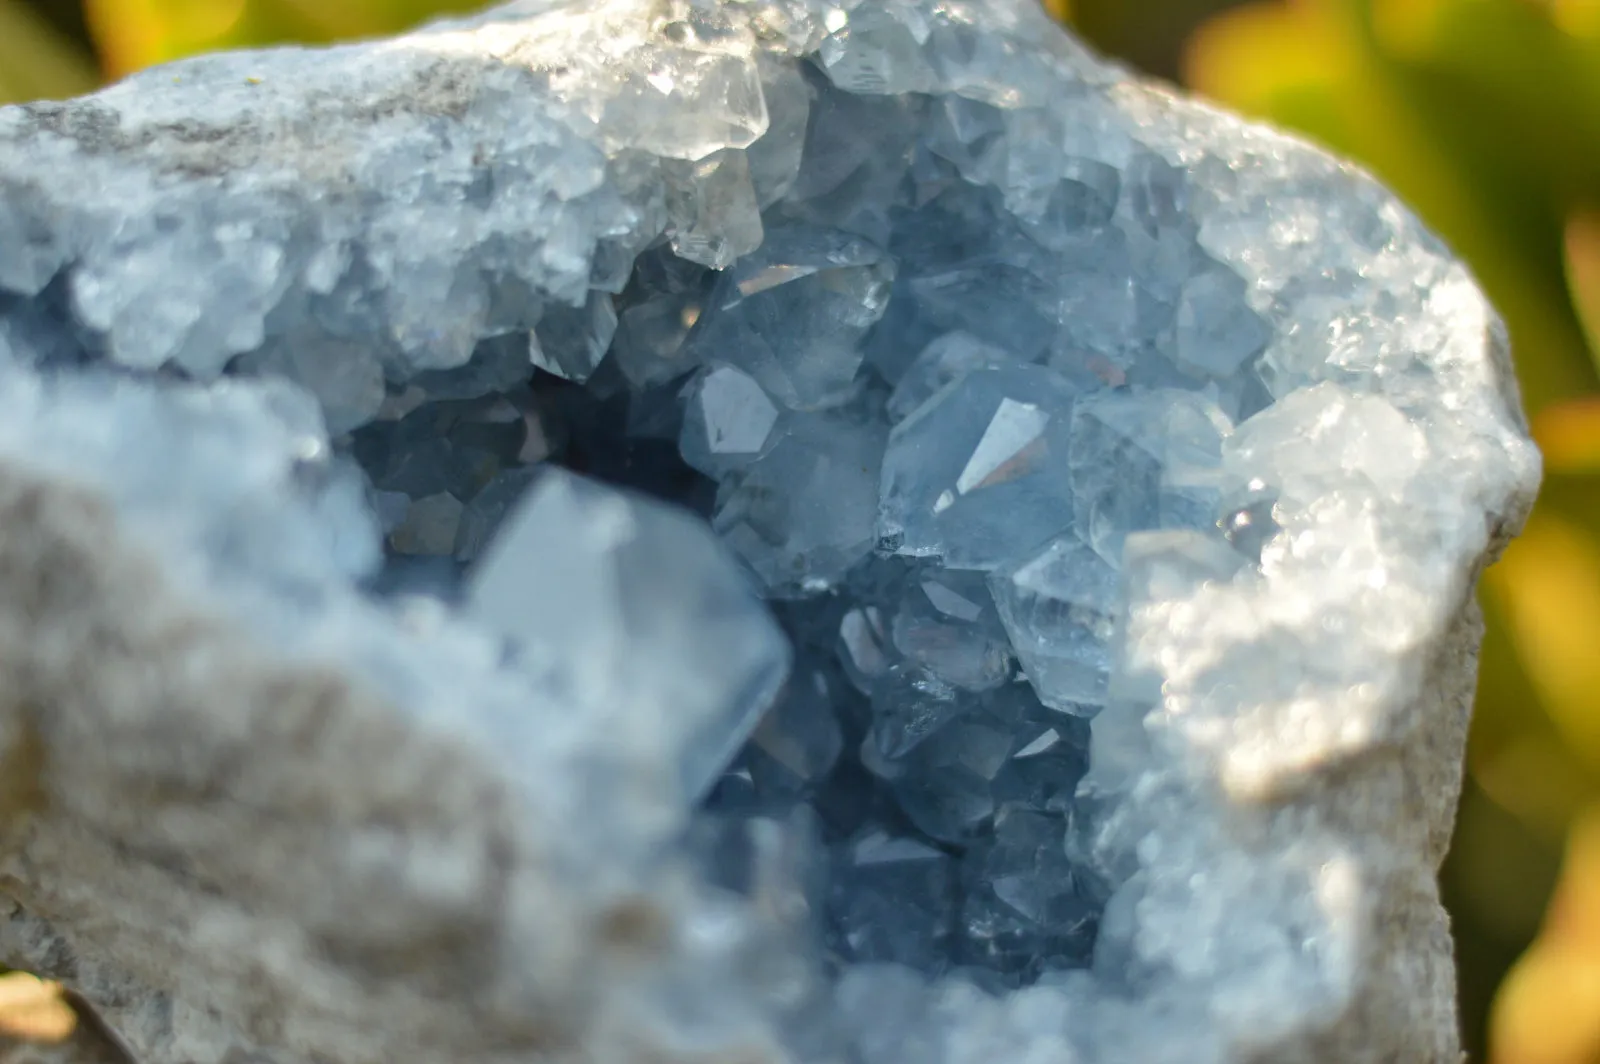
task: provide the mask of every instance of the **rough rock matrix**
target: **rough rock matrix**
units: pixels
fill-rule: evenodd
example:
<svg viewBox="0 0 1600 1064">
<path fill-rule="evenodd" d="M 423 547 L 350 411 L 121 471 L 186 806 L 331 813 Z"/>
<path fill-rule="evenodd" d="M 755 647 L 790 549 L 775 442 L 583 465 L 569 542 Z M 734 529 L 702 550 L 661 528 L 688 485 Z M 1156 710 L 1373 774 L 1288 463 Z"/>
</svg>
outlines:
<svg viewBox="0 0 1600 1064">
<path fill-rule="evenodd" d="M 1521 524 L 1538 479 L 1498 321 L 1463 268 L 1371 179 L 1301 144 L 1147 86 L 1089 56 L 1027 0 L 532 0 L 383 43 L 206 57 L 150 71 L 83 100 L 0 109 L 0 961 L 69 983 L 139 1062 L 852 1062 L 862 1064 L 1458 1061 L 1451 946 L 1434 879 L 1450 833 L 1478 648 L 1474 579 Z"/>
</svg>

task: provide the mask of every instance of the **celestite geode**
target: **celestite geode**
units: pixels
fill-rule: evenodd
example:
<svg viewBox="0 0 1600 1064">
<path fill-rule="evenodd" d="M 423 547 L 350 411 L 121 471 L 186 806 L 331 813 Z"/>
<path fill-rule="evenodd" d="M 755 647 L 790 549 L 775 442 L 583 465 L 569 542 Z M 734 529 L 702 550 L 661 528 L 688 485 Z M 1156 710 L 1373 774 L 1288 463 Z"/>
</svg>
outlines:
<svg viewBox="0 0 1600 1064">
<path fill-rule="evenodd" d="M 207 57 L 152 70 L 82 100 L 0 109 L 0 777 L 0 887 L 11 900 L 0 960 L 72 982 L 146 1062 L 830 1061 L 887 1064 L 1458 1060 L 1448 933 L 1433 881 L 1452 819 L 1476 651 L 1475 576 L 1520 524 L 1538 479 L 1497 321 L 1463 268 L 1383 189 L 1309 147 L 1142 85 L 1091 57 L 1027 0 L 529 1 L 385 43 Z"/>
</svg>

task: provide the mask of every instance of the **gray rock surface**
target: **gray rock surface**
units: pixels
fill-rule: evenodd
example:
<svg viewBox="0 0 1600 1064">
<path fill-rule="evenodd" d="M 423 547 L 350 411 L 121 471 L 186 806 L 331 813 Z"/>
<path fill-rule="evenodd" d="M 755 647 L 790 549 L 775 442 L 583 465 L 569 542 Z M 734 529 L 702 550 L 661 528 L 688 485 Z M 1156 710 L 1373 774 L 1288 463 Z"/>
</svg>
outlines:
<svg viewBox="0 0 1600 1064">
<path fill-rule="evenodd" d="M 1454 813 L 1480 634 L 1473 583 L 1522 522 L 1539 479 L 1499 322 L 1463 268 L 1372 180 L 1300 143 L 1150 87 L 1092 58 L 1026 2 L 525 2 L 383 43 L 208 57 L 150 71 L 81 101 L 0 108 L 0 962 L 68 982 L 142 1062 L 625 1062 L 1457 1062 L 1450 934 L 1434 881 Z M 661 441 L 716 483 L 699 505 L 724 543 L 657 503 L 576 488 L 559 519 L 516 504 L 545 457 L 621 482 L 659 476 L 609 464 L 578 395 L 623 402 L 629 439 Z M 703 779 L 746 737 L 809 798 L 745 825 L 741 889 L 728 889 L 698 847 Z M 857 765 L 899 812 L 830 850 L 848 892 L 843 945 L 818 943 L 817 859 L 797 825 L 824 808 L 835 765 Z M 904 913 L 938 900 L 953 860 L 979 875 L 954 937 L 995 951 L 954 965 Z M 1045 730 L 950 805 L 993 718 Z M 761 718 L 790 655 L 733 576 L 741 562 L 796 645 L 790 685 Z M 853 605 L 825 634 L 847 644 L 836 668 L 798 636 L 828 601 Z M 1088 766 L 1037 776 L 1021 762 L 1087 730 Z M 960 210 L 979 193 L 1006 243 L 972 259 Z M 525 541 L 574 555 L 493 581 Z M 684 679 L 727 646 L 738 672 L 700 690 Z M 841 710 L 847 685 L 867 688 L 868 741 Z M 1048 571 L 1054 557 L 1099 576 L 1079 588 Z"/>
</svg>

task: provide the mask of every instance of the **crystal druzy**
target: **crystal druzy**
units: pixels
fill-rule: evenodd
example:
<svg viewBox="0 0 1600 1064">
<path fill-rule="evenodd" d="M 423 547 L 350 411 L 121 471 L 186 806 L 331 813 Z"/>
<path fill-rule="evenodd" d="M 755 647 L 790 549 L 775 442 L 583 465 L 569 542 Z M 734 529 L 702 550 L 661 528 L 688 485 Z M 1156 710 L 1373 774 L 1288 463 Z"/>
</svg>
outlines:
<svg viewBox="0 0 1600 1064">
<path fill-rule="evenodd" d="M 985 985 L 1016 985 L 1090 963 L 1102 907 L 1118 881 L 1089 843 L 1092 814 L 1075 800 L 1090 760 L 1090 723 L 1108 702 L 1126 556 L 1149 552 L 1199 556 L 1219 574 L 1255 562 L 1236 530 L 1271 538 L 1272 508 L 1223 497 L 1223 447 L 1237 426 L 1273 403 L 1260 363 L 1273 329 L 1250 302 L 1244 281 L 1203 247 L 1190 175 L 1124 135 L 1088 136 L 1015 97 L 1003 56 L 973 55 L 974 27 L 890 6 L 859 9 L 803 64 L 715 71 L 723 113 L 682 115 L 660 150 L 687 157 L 685 189 L 666 199 L 665 230 L 626 269 L 593 278 L 581 302 L 543 307 L 526 341 L 492 343 L 461 369 L 413 382 L 348 437 L 375 489 L 389 547 L 382 586 L 452 596 L 464 563 L 467 609 L 517 645 L 563 659 L 608 698 L 643 697 L 707 723 L 686 750 L 682 783 L 701 803 L 700 832 L 732 836 L 709 849 L 710 875 L 731 887 L 748 878 L 750 820 L 808 830 L 825 866 L 811 904 L 832 963 L 895 962 L 935 974 L 963 968 Z M 700 514 L 727 547 L 721 556 L 697 537 L 684 509 Z M 717 140 L 725 127 L 763 133 L 741 149 Z M 739 569 L 777 617 L 739 595 Z M 660 660 L 631 669 L 641 639 Z M 710 33 L 690 16 L 679 33 Z"/>
<path fill-rule="evenodd" d="M 1413 650 L 1439 641 L 1470 570 L 1531 483 L 1536 465 L 1482 345 L 1495 327 L 1465 272 L 1376 185 L 1316 153 L 1130 84 L 1093 60 L 1026 1 L 612 3 L 559 10 L 538 2 L 435 28 L 385 50 L 288 53 L 196 102 L 212 60 L 132 79 L 88 103 L 0 110 L 0 138 L 27 138 L 29 153 L 0 163 L 0 387 L 4 452 L 105 486 L 131 524 L 184 558 L 172 568 L 291 659 L 330 660 L 514 779 L 573 882 L 623 882 L 663 851 L 687 856 L 709 901 L 686 920 L 684 956 L 718 956 L 737 928 L 781 923 L 813 989 L 783 997 L 772 971 L 713 984 L 710 961 L 678 976 L 756 1001 L 802 1057 L 808 1034 L 852 1040 L 860 1060 L 909 1063 L 977 1034 L 985 993 L 1054 1015 L 1091 1000 L 1097 1028 L 1154 1040 L 1127 1003 L 1143 995 L 1194 1032 L 1227 1013 L 1197 1061 L 1286 1020 L 1271 1000 L 1337 1009 L 1361 941 L 1347 825 L 1291 812 L 1300 779 L 1377 740 L 1421 682 Z M 1290 811 L 1223 827 L 1217 804 L 1279 801 Z M 658 986 L 667 1028 L 694 1031 L 699 1013 Z M 1446 458 L 1476 474 L 1466 495 L 1423 473 Z M 434 75 L 461 55 L 495 58 L 465 82 Z M 1178 1059 L 1088 1048 L 1084 1060 Z M 359 114 L 328 102 L 365 93 Z"/>
</svg>

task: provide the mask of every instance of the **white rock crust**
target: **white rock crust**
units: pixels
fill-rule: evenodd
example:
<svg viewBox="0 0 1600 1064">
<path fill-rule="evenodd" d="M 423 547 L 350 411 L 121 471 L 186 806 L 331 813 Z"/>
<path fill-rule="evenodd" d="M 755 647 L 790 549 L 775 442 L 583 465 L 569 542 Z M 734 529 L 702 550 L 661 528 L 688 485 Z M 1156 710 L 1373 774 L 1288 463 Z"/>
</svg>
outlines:
<svg viewBox="0 0 1600 1064">
<path fill-rule="evenodd" d="M 1476 576 L 1521 526 L 1539 479 L 1499 322 L 1463 268 L 1372 180 L 1296 141 L 1145 86 L 1090 58 L 1025 4 L 730 2 L 706 14 L 671 1 L 526 2 L 384 43 L 210 57 L 157 69 L 80 101 L 0 109 L 0 813 L 1 959 L 80 989 L 142 1061 L 775 1061 L 807 1057 L 793 1017 L 808 1008 L 842 1026 L 865 1062 L 1458 1062 L 1450 936 L 1434 880 L 1453 817 L 1481 630 L 1472 597 Z M 1275 336 L 1264 357 L 1275 403 L 1224 441 L 1227 489 L 1276 492 L 1279 525 L 1256 569 L 1166 540 L 1126 567 L 1125 639 L 1086 785 L 1109 809 L 1087 846 L 1129 874 L 1110 903 L 1093 971 L 994 1000 L 963 984 L 905 986 L 900 1014 L 869 971 L 819 990 L 780 925 L 784 883 L 731 910 L 661 852 L 686 815 L 674 754 L 686 738 L 642 710 L 588 714 L 501 663 L 496 643 L 455 614 L 375 604 L 357 591 L 378 542 L 328 453 L 328 435 L 373 417 L 390 378 L 464 364 L 482 336 L 532 328 L 546 306 L 573 305 L 661 233 L 714 264 L 754 249 L 748 204 L 717 191 L 743 165 L 764 200 L 785 171 L 761 86 L 813 52 L 835 80 L 968 95 L 1119 166 L 1137 145 L 1192 173 L 1202 246 L 1237 272 Z M 939 21 L 983 27 L 959 63 L 873 65 Z M 86 336 L 125 376 L 35 370 Z M 297 352 L 354 338 L 348 374 L 317 376 Z M 216 378 L 236 355 L 295 384 Z M 1029 210 L 1024 165 L 1007 203 Z M 141 372 L 178 366 L 193 384 Z"/>
</svg>

